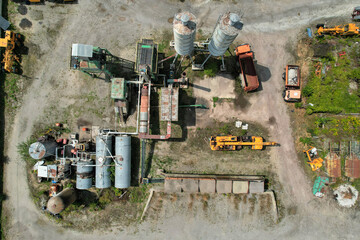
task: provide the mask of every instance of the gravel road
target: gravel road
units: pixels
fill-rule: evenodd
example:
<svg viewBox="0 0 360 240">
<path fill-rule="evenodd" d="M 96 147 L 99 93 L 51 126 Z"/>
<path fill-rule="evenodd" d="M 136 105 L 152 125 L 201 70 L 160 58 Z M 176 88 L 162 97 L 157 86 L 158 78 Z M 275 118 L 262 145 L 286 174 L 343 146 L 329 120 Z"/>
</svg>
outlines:
<svg viewBox="0 0 360 240">
<path fill-rule="evenodd" d="M 175 1 L 157 1 L 153 0 L 121 1 L 79 0 L 79 4 L 54 7 L 51 3 L 31 7 L 28 14 L 33 26 L 28 31 L 31 41 L 38 46 L 36 68 L 32 73 L 33 80 L 24 97 L 23 105 L 17 112 L 7 144 L 7 156 L 10 160 L 5 166 L 5 190 L 8 198 L 4 203 L 5 210 L 11 215 L 6 235 L 10 239 L 43 239 L 47 238 L 68 239 L 137 239 L 145 237 L 149 239 L 235 239 L 243 238 L 276 239 L 347 239 L 356 238 L 360 231 L 356 223 L 360 220 L 357 212 L 341 211 L 330 202 L 316 200 L 311 196 L 310 184 L 306 178 L 295 153 L 293 139 L 291 135 L 291 125 L 286 106 L 281 97 L 283 86 L 281 76 L 283 68 L 292 58 L 286 47 L 307 24 L 321 18 L 334 16 L 349 17 L 353 7 L 360 4 L 356 1 L 323 0 L 319 1 L 302 0 L 295 3 L 291 0 L 245 1 L 223 1 L 186 1 L 182 3 Z M 69 71 L 68 59 L 71 43 L 84 43 L 107 48 L 116 55 L 124 55 L 119 49 L 130 46 L 141 37 L 148 37 L 159 30 L 172 27 L 167 20 L 177 12 L 183 10 L 189 10 L 199 17 L 199 25 L 206 33 L 211 31 L 220 13 L 235 9 L 242 12 L 245 26 L 239 39 L 251 43 L 259 65 L 263 66 L 260 77 L 263 90 L 256 93 L 248 99 L 249 103 L 245 108 L 234 109 L 224 104 L 222 111 L 214 111 L 210 117 L 221 119 L 224 115 L 224 108 L 229 115 L 241 117 L 242 119 L 256 121 L 270 128 L 271 139 L 281 143 L 281 147 L 271 149 L 271 157 L 284 190 L 284 204 L 287 209 L 292 209 L 282 222 L 273 228 L 248 229 L 240 227 L 232 221 L 213 222 L 208 219 L 199 219 L 190 222 L 186 213 L 175 216 L 169 220 L 146 221 L 139 225 L 120 231 L 115 228 L 112 232 L 104 233 L 96 231 L 90 234 L 63 229 L 52 223 L 37 209 L 30 198 L 24 166 L 17 152 L 16 145 L 30 136 L 33 125 L 40 120 L 46 108 L 57 99 L 65 106 L 71 103 L 61 97 L 66 91 L 76 93 L 81 87 L 74 72 Z M 60 32 L 54 39 L 49 38 L 52 27 Z M 42 11 L 44 19 L 36 20 L 35 16 L 34 11 Z M 64 14 L 54 16 L 52 8 Z M 53 82 L 65 82 L 59 86 Z"/>
</svg>

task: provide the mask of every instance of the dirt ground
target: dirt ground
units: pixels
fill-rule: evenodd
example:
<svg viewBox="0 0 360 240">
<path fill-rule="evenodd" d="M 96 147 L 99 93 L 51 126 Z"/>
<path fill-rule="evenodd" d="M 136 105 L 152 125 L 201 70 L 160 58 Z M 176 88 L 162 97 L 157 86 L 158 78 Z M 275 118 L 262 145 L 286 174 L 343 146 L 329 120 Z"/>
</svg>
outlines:
<svg viewBox="0 0 360 240">
<path fill-rule="evenodd" d="M 7 225 L 6 236 L 10 239 L 43 239 L 51 237 L 62 239 L 137 239 L 144 237 L 151 239 L 238 239 L 240 234 L 243 238 L 276 239 L 356 239 L 359 233 L 357 224 L 360 219 L 359 211 L 338 209 L 332 200 L 317 200 L 311 194 L 311 186 L 305 175 L 297 157 L 291 132 L 291 123 L 286 105 L 280 96 L 283 86 L 281 76 L 284 66 L 293 60 L 292 48 L 299 33 L 305 34 L 304 30 L 309 23 L 322 18 L 335 16 L 348 17 L 354 6 L 358 5 L 357 1 L 344 1 L 326 0 L 316 1 L 304 0 L 295 2 L 290 0 L 268 1 L 160 1 L 151 0 L 127 1 L 87 1 L 79 0 L 77 5 L 55 5 L 51 3 L 29 7 L 27 16 L 16 15 L 13 22 L 17 27 L 24 16 L 32 22 L 32 26 L 24 30 L 30 52 L 24 59 L 24 74 L 29 81 L 22 106 L 17 112 L 8 137 L 6 156 L 9 160 L 4 169 L 5 192 L 8 197 L 4 204 L 5 212 L 10 215 Z M 18 156 L 16 146 L 30 136 L 33 126 L 40 122 L 50 123 L 59 118 L 61 111 L 66 112 L 69 107 L 80 106 L 76 113 L 68 112 L 71 116 L 84 119 L 96 124 L 92 119 L 100 118 L 105 125 L 111 121 L 112 111 L 111 106 L 97 113 L 96 103 L 93 108 L 89 102 L 102 101 L 101 105 L 111 104 L 107 97 L 109 92 L 105 83 L 89 79 L 80 80 L 79 73 L 69 70 L 69 56 L 72 43 L 85 43 L 106 48 L 115 55 L 134 60 L 135 42 L 142 37 L 150 37 L 172 26 L 167 22 L 177 11 L 190 10 L 199 18 L 199 26 L 206 32 L 211 32 L 219 14 L 234 8 L 243 13 L 244 28 L 237 40 L 250 43 L 257 59 L 257 66 L 262 86 L 260 91 L 246 95 L 241 104 L 234 107 L 231 102 L 220 103 L 203 117 L 197 119 L 199 124 L 209 118 L 224 122 L 233 117 L 246 121 L 256 122 L 269 129 L 270 139 L 280 143 L 282 147 L 270 149 L 270 163 L 284 189 L 276 194 L 280 195 L 287 213 L 284 219 L 274 227 L 257 226 L 250 228 L 241 228 L 235 220 L 225 218 L 220 221 L 209 217 L 196 218 L 196 221 L 189 221 L 189 215 L 180 211 L 169 218 L 150 219 L 124 229 L 113 226 L 110 232 L 95 231 L 90 234 L 80 233 L 60 227 L 46 218 L 35 206 L 30 198 L 26 178 L 25 164 Z M 90 97 L 85 88 L 95 85 L 94 93 Z M 85 109 L 81 110 L 84 103 Z"/>
</svg>

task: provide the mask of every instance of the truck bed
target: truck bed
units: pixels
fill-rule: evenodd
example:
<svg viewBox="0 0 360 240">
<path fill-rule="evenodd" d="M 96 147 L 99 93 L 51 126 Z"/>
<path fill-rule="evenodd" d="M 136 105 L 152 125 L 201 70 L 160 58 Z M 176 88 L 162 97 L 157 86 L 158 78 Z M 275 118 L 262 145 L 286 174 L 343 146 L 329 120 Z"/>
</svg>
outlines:
<svg viewBox="0 0 360 240">
<path fill-rule="evenodd" d="M 300 85 L 300 73 L 299 66 L 293 65 L 287 65 L 286 68 L 286 81 L 285 86 L 288 87 L 299 87 Z"/>
<path fill-rule="evenodd" d="M 241 54 L 239 57 L 239 61 L 242 74 L 242 79 L 245 92 L 246 91 L 251 91 L 255 90 L 259 87 L 259 83 L 255 67 L 253 60 L 253 53 L 251 52 L 247 52 L 249 53 Z"/>
</svg>

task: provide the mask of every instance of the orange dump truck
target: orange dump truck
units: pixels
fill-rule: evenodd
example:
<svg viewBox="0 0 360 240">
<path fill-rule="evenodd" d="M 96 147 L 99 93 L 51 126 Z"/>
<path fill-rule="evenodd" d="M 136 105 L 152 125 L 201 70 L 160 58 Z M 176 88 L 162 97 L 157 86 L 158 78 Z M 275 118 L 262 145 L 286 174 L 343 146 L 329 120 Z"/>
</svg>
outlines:
<svg viewBox="0 0 360 240">
<path fill-rule="evenodd" d="M 237 58 L 238 56 L 241 73 L 240 77 L 241 79 L 242 85 L 245 91 L 247 92 L 256 90 L 259 86 L 259 82 L 254 63 L 253 58 L 254 60 L 254 54 L 251 50 L 249 44 L 243 44 L 238 46 L 235 50 L 235 51 Z"/>
<path fill-rule="evenodd" d="M 283 74 L 283 78 L 285 81 L 285 89 L 283 93 L 283 97 L 286 102 L 297 102 L 301 101 L 300 79 L 300 70 L 299 66 L 293 65 L 288 65 L 287 64 L 285 73 Z"/>
</svg>

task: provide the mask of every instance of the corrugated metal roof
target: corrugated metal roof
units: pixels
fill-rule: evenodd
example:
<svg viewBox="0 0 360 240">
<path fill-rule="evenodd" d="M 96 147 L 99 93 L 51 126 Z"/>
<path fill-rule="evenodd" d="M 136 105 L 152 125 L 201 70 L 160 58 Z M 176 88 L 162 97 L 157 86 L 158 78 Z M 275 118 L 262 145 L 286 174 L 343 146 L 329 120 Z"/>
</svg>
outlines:
<svg viewBox="0 0 360 240">
<path fill-rule="evenodd" d="M 0 26 L 3 30 L 7 30 L 9 28 L 10 24 L 6 19 L 1 16 L 0 17 Z"/>
<path fill-rule="evenodd" d="M 78 44 L 72 44 L 72 56 L 81 57 L 93 57 L 93 47 L 92 45 Z"/>
<path fill-rule="evenodd" d="M 177 88 L 172 88 L 174 89 L 168 88 L 161 88 L 161 115 L 160 120 L 163 121 L 178 121 L 178 115 L 179 89 Z"/>
<path fill-rule="evenodd" d="M 350 154 L 346 159 L 345 164 L 345 174 L 347 177 L 354 178 L 359 178 L 360 176 L 360 160 L 355 154 L 351 153 Z"/>
<path fill-rule="evenodd" d="M 326 167 L 328 174 L 329 178 L 330 177 L 336 178 L 341 177 L 341 160 L 339 156 L 335 153 L 329 153 L 326 157 Z"/>
</svg>

